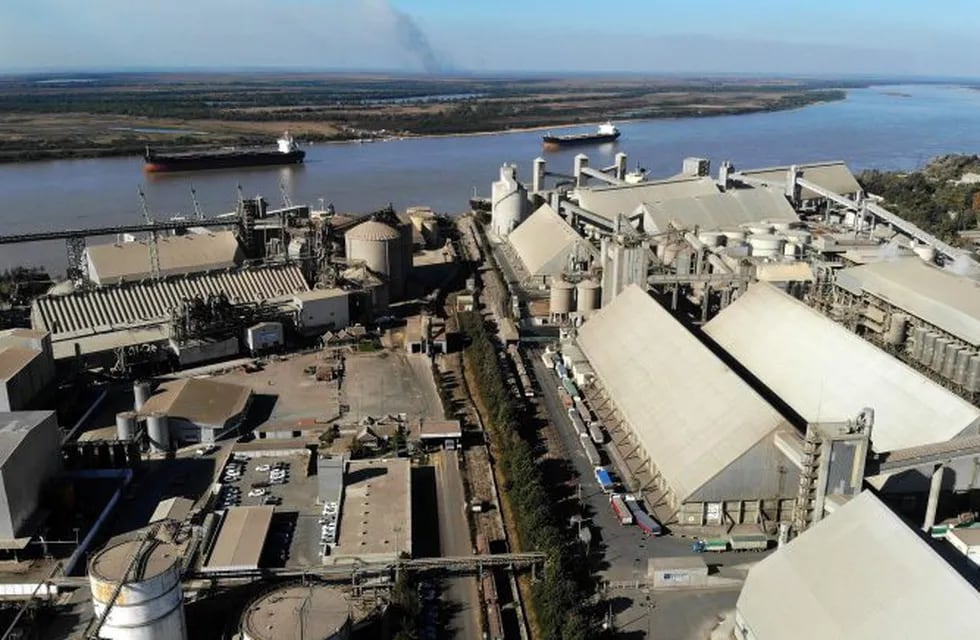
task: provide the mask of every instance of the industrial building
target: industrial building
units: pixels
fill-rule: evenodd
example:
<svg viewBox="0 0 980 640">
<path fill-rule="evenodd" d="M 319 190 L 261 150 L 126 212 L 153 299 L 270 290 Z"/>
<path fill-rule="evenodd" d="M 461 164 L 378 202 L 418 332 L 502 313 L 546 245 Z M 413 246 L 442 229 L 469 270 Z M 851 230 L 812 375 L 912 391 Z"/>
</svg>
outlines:
<svg viewBox="0 0 980 640">
<path fill-rule="evenodd" d="M 157 240 L 157 258 L 159 262 L 159 275 L 165 277 L 190 273 L 224 270 L 241 265 L 245 257 L 234 231 L 203 232 L 169 236 Z M 101 286 L 115 284 L 125 281 L 139 281 L 152 276 L 151 243 L 140 240 L 110 244 L 92 245 L 85 250 L 89 279 L 95 284 Z"/>
<path fill-rule="evenodd" d="M 157 392 L 145 401 L 138 413 L 143 416 L 163 415 L 167 417 L 170 440 L 185 443 L 212 443 L 227 434 L 236 432 L 245 419 L 252 397 L 252 390 L 240 385 L 199 378 L 185 378 L 163 384 Z"/>
<path fill-rule="evenodd" d="M 412 223 L 407 220 L 402 220 L 392 213 L 383 221 L 379 219 L 371 219 L 359 224 L 345 234 L 345 253 L 349 265 L 363 265 L 373 274 L 379 276 L 387 283 L 390 300 L 398 301 L 404 298 L 409 275 L 412 267 L 413 245 Z"/>
<path fill-rule="evenodd" d="M 55 413 L 51 411 L 32 411 L 28 412 L 0 412 L 0 541 L 10 542 L 20 537 L 34 533 L 27 530 L 39 503 L 44 486 L 61 470 L 61 434 Z"/>
<path fill-rule="evenodd" d="M 643 231 L 652 235 L 667 233 L 675 223 L 679 223 L 690 229 L 709 230 L 737 227 L 743 224 L 764 222 L 773 223 L 795 223 L 799 221 L 799 217 L 783 194 L 764 188 L 730 188 L 724 191 L 717 190 L 713 193 L 643 202 L 639 207 L 642 217 Z"/>
<path fill-rule="evenodd" d="M 861 187 L 845 163 L 841 161 L 829 161 L 831 162 L 812 163 L 737 171 L 736 175 L 737 179 L 756 184 L 764 184 L 783 189 L 792 182 L 791 177 L 795 175 L 822 188 L 851 199 L 861 193 Z M 795 196 L 804 203 L 826 199 L 826 195 L 804 185 Z M 792 186 L 788 195 L 793 195 Z"/>
<path fill-rule="evenodd" d="M 510 264 L 520 268 L 519 279 L 523 281 L 531 281 L 542 283 L 549 277 L 553 277 L 571 269 L 573 264 L 590 264 L 598 255 L 596 249 L 567 223 L 550 205 L 545 204 L 540 207 L 508 236 L 508 246 L 518 259 Z"/>
<path fill-rule="evenodd" d="M 804 640 L 935 637 L 965 637 L 974 634 L 975 619 L 980 615 L 980 593 L 935 550 L 929 540 L 913 529 L 868 491 L 855 497 L 833 514 L 751 568 L 736 605 L 734 637 L 743 640 Z"/>
<path fill-rule="evenodd" d="M 338 330 L 348 327 L 351 321 L 350 302 L 350 292 L 338 288 L 316 289 L 310 291 L 293 294 L 293 302 L 297 310 L 296 319 L 297 329 L 302 333 L 309 335 L 317 333 L 322 333 L 324 329 Z"/>
<path fill-rule="evenodd" d="M 345 592 L 337 587 L 320 584 L 293 584 L 275 588 L 264 594 L 251 603 L 243 613 L 240 627 L 242 640 L 346 640 L 350 638 L 355 621 L 354 604 Z"/>
<path fill-rule="evenodd" d="M 750 523 L 788 518 L 797 494 L 799 471 L 776 445 L 776 435 L 795 432 L 787 420 L 644 291 L 634 284 L 588 320 L 579 330 L 577 343 L 593 368 L 604 395 L 612 403 L 630 438 L 631 446 L 649 467 L 663 498 L 663 507 L 650 500 L 663 520 L 686 525 L 720 524 L 725 521 Z"/>
<path fill-rule="evenodd" d="M 50 338 L 47 332 L 18 328 L 0 331 L 0 412 L 18 411 L 28 409 L 37 398 L 54 381 L 55 369 Z"/>
<path fill-rule="evenodd" d="M 344 478 L 343 499 L 338 530 L 339 536 L 335 547 L 325 561 L 345 563 L 356 559 L 362 561 L 387 561 L 412 552 L 412 522 L 410 460 L 403 458 L 349 461 Z"/>
<path fill-rule="evenodd" d="M 756 283 L 703 327 L 704 332 L 766 388 L 809 423 L 844 420 L 869 406 L 874 412 L 873 450 L 881 452 L 942 442 L 961 435 L 977 435 L 980 424 L 980 410 L 882 350 L 857 336 L 812 308 L 765 283 Z"/>
<path fill-rule="evenodd" d="M 274 508 L 270 506 L 251 506 L 249 507 L 231 507 L 225 512 L 216 538 L 206 563 L 202 568 L 203 572 L 258 570 L 262 551 L 274 512 Z"/>
</svg>

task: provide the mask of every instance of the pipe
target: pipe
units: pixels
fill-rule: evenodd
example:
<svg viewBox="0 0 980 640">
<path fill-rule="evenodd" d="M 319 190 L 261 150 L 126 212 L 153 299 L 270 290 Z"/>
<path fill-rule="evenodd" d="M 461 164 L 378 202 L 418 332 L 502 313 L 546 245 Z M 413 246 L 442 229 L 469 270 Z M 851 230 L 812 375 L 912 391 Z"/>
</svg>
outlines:
<svg viewBox="0 0 980 640">
<path fill-rule="evenodd" d="M 926 513 L 922 528 L 922 531 L 928 534 L 931 530 L 935 523 L 936 514 L 938 509 L 938 504 L 945 468 L 945 464 L 938 464 L 932 475 L 927 503 Z"/>
</svg>

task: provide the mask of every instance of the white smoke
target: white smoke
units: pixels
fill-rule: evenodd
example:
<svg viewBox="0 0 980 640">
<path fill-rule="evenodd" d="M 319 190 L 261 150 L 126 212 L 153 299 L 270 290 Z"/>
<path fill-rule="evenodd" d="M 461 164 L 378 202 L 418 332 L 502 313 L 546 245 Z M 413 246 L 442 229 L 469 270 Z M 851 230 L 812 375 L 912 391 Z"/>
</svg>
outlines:
<svg viewBox="0 0 980 640">
<path fill-rule="evenodd" d="M 980 266 L 965 252 L 959 254 L 953 261 L 945 264 L 944 268 L 949 271 L 958 275 L 973 278 L 980 276 Z"/>
<path fill-rule="evenodd" d="M 880 261 L 887 262 L 891 262 L 900 258 L 902 254 L 901 249 L 897 243 L 893 242 L 888 242 L 879 246 L 878 257 Z"/>
</svg>

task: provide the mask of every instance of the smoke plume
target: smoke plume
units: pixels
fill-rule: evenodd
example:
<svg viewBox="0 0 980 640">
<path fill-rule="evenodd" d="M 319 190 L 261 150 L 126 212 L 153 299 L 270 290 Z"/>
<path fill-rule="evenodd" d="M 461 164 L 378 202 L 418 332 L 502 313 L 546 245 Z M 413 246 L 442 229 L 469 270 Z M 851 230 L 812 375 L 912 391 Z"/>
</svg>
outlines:
<svg viewBox="0 0 980 640">
<path fill-rule="evenodd" d="M 427 36 L 412 17 L 394 7 L 389 0 L 367 0 L 365 4 L 368 11 L 372 13 L 381 23 L 386 25 L 395 37 L 399 45 L 408 53 L 414 56 L 425 71 L 431 73 L 436 73 L 447 70 L 448 66 L 433 48 Z"/>
</svg>

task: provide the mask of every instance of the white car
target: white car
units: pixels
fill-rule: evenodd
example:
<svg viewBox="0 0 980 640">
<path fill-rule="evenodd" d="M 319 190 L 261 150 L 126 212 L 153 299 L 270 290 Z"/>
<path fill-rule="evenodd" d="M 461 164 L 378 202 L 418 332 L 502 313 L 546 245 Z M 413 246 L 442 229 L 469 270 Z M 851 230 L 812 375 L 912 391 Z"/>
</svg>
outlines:
<svg viewBox="0 0 980 640">
<path fill-rule="evenodd" d="M 253 489 L 248 492 L 248 497 L 259 497 L 264 495 L 267 493 L 265 489 L 261 488 L 256 488 L 258 489 Z"/>
<path fill-rule="evenodd" d="M 255 468 L 256 472 L 269 472 L 271 468 L 269 464 L 262 464 L 260 465 L 259 465 Z"/>
</svg>

